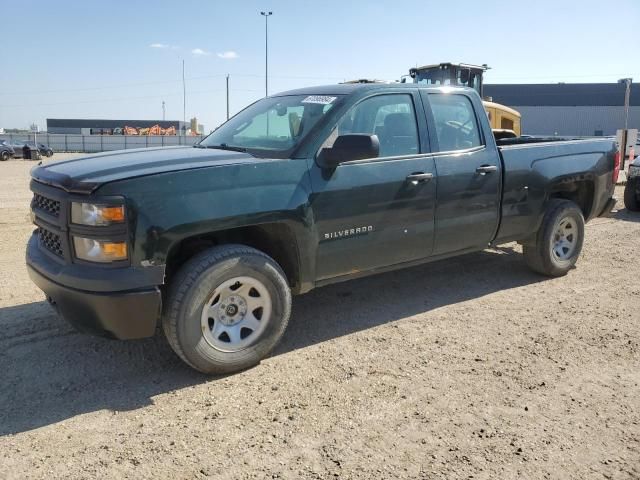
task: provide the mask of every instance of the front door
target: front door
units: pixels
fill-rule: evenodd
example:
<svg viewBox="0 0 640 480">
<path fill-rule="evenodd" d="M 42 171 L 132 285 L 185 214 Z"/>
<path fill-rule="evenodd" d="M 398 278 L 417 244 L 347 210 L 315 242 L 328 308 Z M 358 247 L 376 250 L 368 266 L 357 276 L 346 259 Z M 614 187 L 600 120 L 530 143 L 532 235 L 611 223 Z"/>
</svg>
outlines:
<svg viewBox="0 0 640 480">
<path fill-rule="evenodd" d="M 338 135 L 349 133 L 376 134 L 380 142 L 380 155 L 375 158 L 342 163 L 334 171 L 328 171 L 313 163 L 311 174 L 313 193 L 311 202 L 318 238 L 316 265 L 316 279 L 321 280 L 397 264 L 429 256 L 433 245 L 436 178 L 434 159 L 428 155 L 429 145 L 426 133 L 424 112 L 417 92 L 378 95 L 366 98 L 352 108 L 340 121 L 323 146 L 330 146 Z"/>
</svg>

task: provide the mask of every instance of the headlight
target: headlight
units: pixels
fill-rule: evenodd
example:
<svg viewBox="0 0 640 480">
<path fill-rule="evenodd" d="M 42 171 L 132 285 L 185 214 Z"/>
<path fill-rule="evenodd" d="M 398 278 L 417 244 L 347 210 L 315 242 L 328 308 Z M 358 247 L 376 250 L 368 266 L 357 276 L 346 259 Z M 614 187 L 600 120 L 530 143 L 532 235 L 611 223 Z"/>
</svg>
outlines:
<svg viewBox="0 0 640 480">
<path fill-rule="evenodd" d="M 633 177 L 640 176 L 640 166 L 631 165 L 630 167 L 629 165 L 628 176 L 629 177 Z"/>
<path fill-rule="evenodd" d="M 123 223 L 125 219 L 125 209 L 124 205 L 101 205 L 97 204 L 72 202 L 71 215 L 72 223 L 81 225 L 96 226 L 106 226 L 119 223 Z"/>
<path fill-rule="evenodd" d="M 123 260 L 127 260 L 127 246 L 125 242 L 116 242 L 97 240 L 88 238 L 73 236 L 73 242 L 76 256 L 78 259 L 95 262 L 106 263 Z"/>
</svg>

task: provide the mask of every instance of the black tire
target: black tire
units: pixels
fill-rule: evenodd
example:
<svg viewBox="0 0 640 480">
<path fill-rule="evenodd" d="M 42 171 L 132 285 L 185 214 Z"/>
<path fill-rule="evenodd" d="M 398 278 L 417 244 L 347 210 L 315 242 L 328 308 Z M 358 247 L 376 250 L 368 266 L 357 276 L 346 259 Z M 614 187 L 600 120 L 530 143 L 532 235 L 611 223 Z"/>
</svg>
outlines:
<svg viewBox="0 0 640 480">
<path fill-rule="evenodd" d="M 163 329 L 169 343 L 178 356 L 194 369 L 207 374 L 222 374 L 240 371 L 258 364 L 273 348 L 281 338 L 287 326 L 291 310 L 291 292 L 285 275 L 279 265 L 267 255 L 251 247 L 240 245 L 224 245 L 209 249 L 196 255 L 182 266 L 170 284 L 162 318 Z M 260 283 L 269 299 L 270 314 L 260 333 L 251 332 L 246 338 L 255 333 L 256 338 L 250 340 L 250 344 L 237 351 L 222 351 L 211 343 L 219 341 L 205 335 L 205 307 L 220 286 L 239 277 L 252 279 Z"/>
<path fill-rule="evenodd" d="M 0 153 L 0 161 L 8 161 L 11 156 L 9 152 L 5 151 L 4 151 Z"/>
<path fill-rule="evenodd" d="M 624 192 L 624 204 L 627 210 L 635 212 L 640 211 L 640 200 L 637 192 L 636 181 L 627 181 Z"/>
<path fill-rule="evenodd" d="M 525 245 L 523 249 L 524 257 L 527 264 L 533 271 L 547 276 L 556 277 L 564 276 L 571 269 L 575 266 L 583 245 L 584 235 L 584 218 L 581 210 L 575 203 L 568 200 L 558 199 L 552 199 L 549 203 L 542 223 L 536 235 L 536 245 Z M 561 225 L 568 222 L 572 224 L 572 238 L 575 242 L 574 246 L 567 253 L 567 258 L 560 258 L 553 252 L 556 241 L 556 232 Z"/>
</svg>

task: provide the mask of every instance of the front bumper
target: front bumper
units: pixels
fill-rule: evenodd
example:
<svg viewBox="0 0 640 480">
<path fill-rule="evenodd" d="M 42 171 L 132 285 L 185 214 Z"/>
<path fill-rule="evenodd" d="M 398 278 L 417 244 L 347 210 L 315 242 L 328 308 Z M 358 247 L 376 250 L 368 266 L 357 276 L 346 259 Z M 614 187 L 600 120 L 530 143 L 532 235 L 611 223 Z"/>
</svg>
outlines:
<svg viewBox="0 0 640 480">
<path fill-rule="evenodd" d="M 48 299 L 56 308 L 62 317 L 82 332 L 119 339 L 134 339 L 148 337 L 154 335 L 160 316 L 162 303 L 160 289 L 152 283 L 142 282 L 142 277 L 146 277 L 149 282 L 157 281 L 162 276 L 158 269 L 151 269 L 147 272 L 141 272 L 139 268 L 132 267 L 113 269 L 107 269 L 82 265 L 62 265 L 43 253 L 39 248 L 37 234 L 33 234 L 28 244 L 26 258 L 28 272 L 33 282 L 46 294 Z M 76 288 L 81 285 L 92 290 Z M 63 280 L 67 285 L 58 282 Z M 79 272 L 83 273 L 80 279 Z"/>
</svg>

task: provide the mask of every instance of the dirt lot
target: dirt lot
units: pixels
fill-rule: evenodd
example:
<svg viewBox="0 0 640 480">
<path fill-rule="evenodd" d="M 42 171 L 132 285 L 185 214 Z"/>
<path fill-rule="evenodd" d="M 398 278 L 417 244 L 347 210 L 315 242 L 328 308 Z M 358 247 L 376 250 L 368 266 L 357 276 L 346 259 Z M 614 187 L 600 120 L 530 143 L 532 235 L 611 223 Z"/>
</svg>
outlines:
<svg viewBox="0 0 640 480">
<path fill-rule="evenodd" d="M 598 219 L 588 225 L 586 243 L 577 269 L 562 279 L 545 279 L 527 271 L 516 245 L 321 289 L 295 299 L 293 317 L 285 339 L 270 358 L 250 371 L 223 378 L 205 378 L 182 365 L 161 337 L 147 341 L 117 342 L 77 334 L 53 314 L 40 291 L 30 283 L 24 265 L 24 246 L 30 233 L 28 177 L 30 162 L 10 161 L 0 165 L 0 478 L 336 478 L 513 479 L 517 478 L 640 479 L 640 216 L 621 210 L 611 219 Z"/>
</svg>

